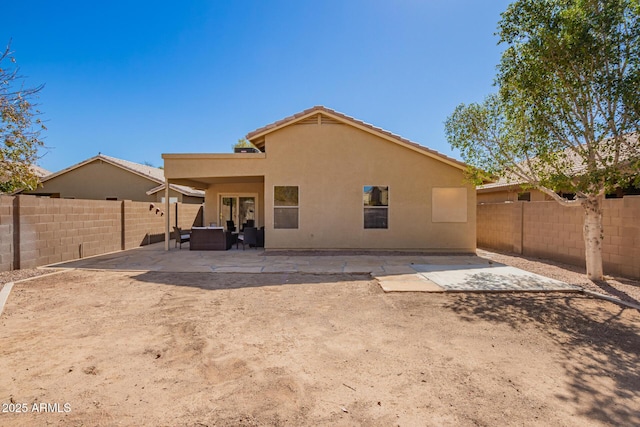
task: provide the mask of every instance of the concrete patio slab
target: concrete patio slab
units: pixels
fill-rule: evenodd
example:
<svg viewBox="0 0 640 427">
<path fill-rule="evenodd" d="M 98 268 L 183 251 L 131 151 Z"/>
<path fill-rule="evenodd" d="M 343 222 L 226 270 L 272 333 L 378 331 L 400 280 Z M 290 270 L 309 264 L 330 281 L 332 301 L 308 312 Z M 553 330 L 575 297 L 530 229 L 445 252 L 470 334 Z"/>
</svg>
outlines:
<svg viewBox="0 0 640 427">
<path fill-rule="evenodd" d="M 390 265 L 386 264 L 382 266 L 384 271 L 379 275 L 400 275 L 415 274 L 415 270 L 411 266 L 410 264 L 402 265 Z"/>
<path fill-rule="evenodd" d="M 442 255 L 390 253 L 353 254 L 336 252 L 311 254 L 307 253 L 296 254 L 295 252 L 271 254 L 263 250 L 191 251 L 187 249 L 164 251 L 163 244 L 159 243 L 135 249 L 52 265 L 50 267 L 59 268 L 179 272 L 236 273 L 296 273 L 319 274 L 368 274 L 377 279 L 384 292 L 456 292 L 580 291 L 578 287 L 501 264 L 493 264 L 489 260 L 473 255 Z"/>
<path fill-rule="evenodd" d="M 444 292 L 444 289 L 426 278 L 414 272 L 413 274 L 403 274 L 383 276 L 375 276 L 382 289 L 386 292 Z"/>
<path fill-rule="evenodd" d="M 254 274 L 263 272 L 263 266 L 222 266 L 220 267 L 216 267 L 212 268 L 213 272 L 224 273 L 250 273 Z"/>
<path fill-rule="evenodd" d="M 448 292 L 513 292 L 518 291 L 522 292 L 551 291 L 580 291 L 581 288 L 556 280 L 532 273 L 513 267 L 500 264 L 466 264 L 452 265 L 412 265 L 420 276 L 432 281 Z"/>
</svg>

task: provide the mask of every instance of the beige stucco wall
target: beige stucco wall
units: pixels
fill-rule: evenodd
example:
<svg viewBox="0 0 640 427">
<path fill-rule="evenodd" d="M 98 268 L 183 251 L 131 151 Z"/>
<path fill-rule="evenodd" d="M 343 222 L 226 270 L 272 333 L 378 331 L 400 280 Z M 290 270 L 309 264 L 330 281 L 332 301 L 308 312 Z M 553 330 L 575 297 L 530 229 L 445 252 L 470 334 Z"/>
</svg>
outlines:
<svg viewBox="0 0 640 427">
<path fill-rule="evenodd" d="M 164 191 L 149 195 L 145 193 L 161 184 L 130 172 L 98 159 L 46 181 L 40 189 L 24 194 L 52 194 L 59 193 L 61 198 L 104 200 L 108 198 L 116 198 L 120 200 L 159 202 L 164 195 Z M 178 202 L 183 202 L 183 195 L 170 189 L 170 198 L 176 197 Z M 184 199 L 186 203 L 191 202 Z"/>
<path fill-rule="evenodd" d="M 187 204 L 202 204 L 204 201 L 204 197 L 196 197 L 183 195 L 183 194 L 170 189 L 170 199 L 173 203 L 175 197 L 175 201 Z M 155 202 L 162 203 L 165 194 L 164 189 L 162 189 L 151 196 L 155 198 Z"/>
<path fill-rule="evenodd" d="M 478 191 L 477 198 L 477 203 L 492 203 L 508 201 L 518 201 L 518 193 L 529 192 L 531 193 L 530 201 L 544 201 L 551 200 L 551 198 L 545 194 L 539 191 L 534 189 L 523 191 L 520 189 L 512 190 Z"/>
<path fill-rule="evenodd" d="M 265 221 L 268 232 L 267 248 L 409 249 L 475 251 L 475 189 L 464 183 L 462 170 L 346 124 L 325 124 L 320 125 L 292 125 L 267 135 L 266 140 L 268 172 L 265 178 Z M 432 191 L 433 187 L 467 187 L 468 207 L 467 223 L 432 223 Z M 293 186 L 299 186 L 299 229 L 273 229 L 273 186 Z M 363 229 L 363 186 L 389 186 L 389 229 Z"/>
<path fill-rule="evenodd" d="M 177 197 L 173 195 L 177 193 L 178 201 L 187 204 L 202 204 L 204 201 L 204 197 L 199 197 L 183 195 L 183 194 L 175 192 L 172 190 L 170 190 L 170 197 Z"/>
<path fill-rule="evenodd" d="M 258 222 L 266 228 L 265 244 L 267 249 L 397 249 L 470 252 L 475 250 L 476 234 L 475 218 L 476 200 L 475 187 L 465 183 L 461 169 L 346 124 L 311 124 L 288 126 L 266 135 L 266 153 L 216 155 L 200 154 L 165 154 L 165 176 L 176 183 L 188 184 L 189 180 L 209 184 L 205 199 L 205 223 L 218 222 L 218 201 L 220 193 L 247 192 L 260 192 Z M 432 222 L 432 188 L 467 188 L 467 222 Z M 273 229 L 273 192 L 274 186 L 299 186 L 299 229 Z M 365 185 L 389 186 L 389 229 L 364 229 L 363 189 Z M 250 182 L 230 184 L 235 178 L 241 180 L 246 176 Z"/>
</svg>

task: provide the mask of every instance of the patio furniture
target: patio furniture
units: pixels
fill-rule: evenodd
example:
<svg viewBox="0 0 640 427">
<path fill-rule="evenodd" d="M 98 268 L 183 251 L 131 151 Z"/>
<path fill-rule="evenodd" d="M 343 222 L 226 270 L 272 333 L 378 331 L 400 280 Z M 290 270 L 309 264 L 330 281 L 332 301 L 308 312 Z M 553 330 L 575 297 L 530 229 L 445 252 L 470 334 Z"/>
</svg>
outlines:
<svg viewBox="0 0 640 427">
<path fill-rule="evenodd" d="M 230 249 L 233 243 L 233 236 L 230 231 L 226 231 L 221 227 L 193 227 L 191 233 L 190 250 L 222 250 L 222 251 Z"/>
<path fill-rule="evenodd" d="M 188 231 L 184 231 L 180 228 L 174 226 L 175 240 L 175 246 L 177 247 L 179 243 L 181 250 L 181 247 L 182 243 L 189 242 L 190 240 L 190 233 L 192 233 Z"/>
<path fill-rule="evenodd" d="M 236 228 L 233 220 L 228 220 L 227 222 L 226 220 L 227 230 L 227 231 L 231 232 L 235 232 L 236 230 Z"/>
<path fill-rule="evenodd" d="M 254 227 L 255 225 L 255 220 L 250 219 L 243 223 L 242 226 L 241 231 L 245 231 L 243 230 L 247 227 Z"/>
<path fill-rule="evenodd" d="M 260 247 L 264 248 L 264 243 L 265 238 L 264 233 L 264 226 L 262 226 L 257 232 L 257 240 L 256 247 Z"/>
<path fill-rule="evenodd" d="M 244 230 L 244 234 L 239 234 L 237 240 L 236 249 L 241 242 L 243 246 L 243 250 L 245 249 L 245 245 L 249 245 L 249 247 L 257 248 L 257 236 L 258 232 L 257 228 L 253 227 L 246 227 Z"/>
</svg>

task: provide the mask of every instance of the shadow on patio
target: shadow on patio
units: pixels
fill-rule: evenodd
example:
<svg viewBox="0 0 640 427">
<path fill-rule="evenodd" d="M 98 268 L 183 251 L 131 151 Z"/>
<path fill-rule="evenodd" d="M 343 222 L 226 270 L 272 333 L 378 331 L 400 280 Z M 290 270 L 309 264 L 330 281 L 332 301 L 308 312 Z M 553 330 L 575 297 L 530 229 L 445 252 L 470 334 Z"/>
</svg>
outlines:
<svg viewBox="0 0 640 427">
<path fill-rule="evenodd" d="M 345 282 L 352 282 L 365 283 L 373 280 L 369 274 L 346 274 L 342 273 L 336 274 L 292 273 L 197 273 L 182 272 L 176 273 L 149 271 L 131 277 L 141 282 L 182 287 L 192 287 L 207 290 L 224 290 L 278 286 L 297 285 L 327 284 Z"/>
</svg>

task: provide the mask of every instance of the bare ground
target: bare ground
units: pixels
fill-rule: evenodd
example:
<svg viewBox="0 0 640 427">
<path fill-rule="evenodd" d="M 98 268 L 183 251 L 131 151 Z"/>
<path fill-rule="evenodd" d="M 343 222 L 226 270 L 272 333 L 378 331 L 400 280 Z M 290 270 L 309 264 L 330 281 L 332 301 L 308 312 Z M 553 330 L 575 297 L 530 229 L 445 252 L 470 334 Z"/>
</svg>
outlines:
<svg viewBox="0 0 640 427">
<path fill-rule="evenodd" d="M 425 425 L 566 425 L 640 425 L 640 315 L 638 311 L 574 294 L 384 294 L 369 276 L 281 274 L 138 273 L 71 271 L 16 284 L 0 321 L 0 405 L 8 409 L 25 402 L 27 413 L 0 413 L 0 425 L 179 425 L 192 426 L 333 425 L 402 426 Z M 33 403 L 59 404 L 59 412 L 33 412 Z"/>
</svg>

